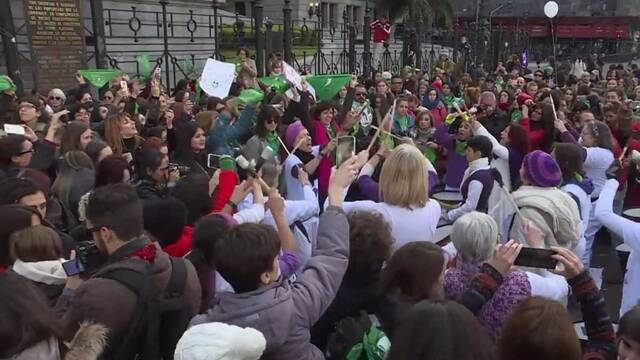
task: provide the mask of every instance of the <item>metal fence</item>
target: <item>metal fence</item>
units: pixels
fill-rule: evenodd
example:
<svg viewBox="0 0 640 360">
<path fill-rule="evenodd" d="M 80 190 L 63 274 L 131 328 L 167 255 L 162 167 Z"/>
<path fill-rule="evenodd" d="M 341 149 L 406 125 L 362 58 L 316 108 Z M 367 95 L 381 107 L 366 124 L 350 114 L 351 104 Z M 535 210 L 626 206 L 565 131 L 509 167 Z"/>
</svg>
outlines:
<svg viewBox="0 0 640 360">
<path fill-rule="evenodd" d="M 84 25 L 89 61 L 92 66 L 117 68 L 128 73 L 138 73 L 140 69 L 136 58 L 144 53 L 150 57 L 153 66 L 161 68 L 165 83 L 172 88 L 181 78 L 198 76 L 208 58 L 234 61 L 238 48 L 245 47 L 251 49 L 257 61 L 259 69 L 268 72 L 270 59 L 285 59 L 302 73 L 327 74 L 343 73 L 368 74 L 375 70 L 386 70 L 396 73 L 405 65 L 429 70 L 434 58 L 427 47 L 409 46 L 410 36 L 408 31 L 391 38 L 377 64 L 373 64 L 370 29 L 356 22 L 350 22 L 345 12 L 342 22 L 327 23 L 319 17 L 292 19 L 285 5 L 282 18 L 264 18 L 260 27 L 256 26 L 256 18 L 229 13 L 217 8 L 195 7 L 186 10 L 183 4 L 179 8 L 167 0 L 139 3 L 104 2 L 110 6 L 102 7 L 102 0 L 90 0 L 92 5 L 99 4 L 99 11 L 84 12 Z M 31 58 L 24 17 L 14 16 L 15 33 L 21 60 L 24 68 L 30 67 Z M 364 22 L 369 23 L 372 10 L 367 9 Z M 431 33 L 432 43 L 435 38 Z"/>
</svg>

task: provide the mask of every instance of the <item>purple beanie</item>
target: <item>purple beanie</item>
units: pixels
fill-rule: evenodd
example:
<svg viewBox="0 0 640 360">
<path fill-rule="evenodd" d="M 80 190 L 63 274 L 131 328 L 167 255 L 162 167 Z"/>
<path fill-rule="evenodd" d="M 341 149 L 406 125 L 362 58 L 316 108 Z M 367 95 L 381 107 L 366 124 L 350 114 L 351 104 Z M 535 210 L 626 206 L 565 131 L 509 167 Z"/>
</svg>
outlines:
<svg viewBox="0 0 640 360">
<path fill-rule="evenodd" d="M 292 123 L 287 127 L 286 131 L 285 140 L 287 145 L 291 148 L 295 147 L 295 141 L 297 137 L 305 128 L 303 124 L 299 120 Z"/>
<path fill-rule="evenodd" d="M 541 187 L 554 187 L 560 185 L 562 178 L 562 173 L 556 161 L 548 154 L 540 150 L 536 150 L 526 155 L 523 161 L 523 166 L 526 178 L 531 185 Z"/>
</svg>

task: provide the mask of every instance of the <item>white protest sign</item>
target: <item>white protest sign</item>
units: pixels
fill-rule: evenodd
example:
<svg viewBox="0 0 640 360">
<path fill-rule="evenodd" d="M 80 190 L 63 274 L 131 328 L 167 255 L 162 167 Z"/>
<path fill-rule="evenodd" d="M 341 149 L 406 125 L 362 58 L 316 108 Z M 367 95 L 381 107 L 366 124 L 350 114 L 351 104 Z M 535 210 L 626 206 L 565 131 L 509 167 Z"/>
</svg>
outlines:
<svg viewBox="0 0 640 360">
<path fill-rule="evenodd" d="M 302 89 L 302 78 L 294 68 L 285 62 L 284 61 L 282 62 L 283 68 L 283 73 L 286 80 L 292 84 L 298 89 Z"/>
<path fill-rule="evenodd" d="M 208 59 L 203 70 L 200 82 L 200 86 L 204 92 L 211 96 L 222 98 L 228 96 L 232 84 L 234 80 L 236 67 L 235 64 L 222 62 L 212 59 Z"/>
</svg>

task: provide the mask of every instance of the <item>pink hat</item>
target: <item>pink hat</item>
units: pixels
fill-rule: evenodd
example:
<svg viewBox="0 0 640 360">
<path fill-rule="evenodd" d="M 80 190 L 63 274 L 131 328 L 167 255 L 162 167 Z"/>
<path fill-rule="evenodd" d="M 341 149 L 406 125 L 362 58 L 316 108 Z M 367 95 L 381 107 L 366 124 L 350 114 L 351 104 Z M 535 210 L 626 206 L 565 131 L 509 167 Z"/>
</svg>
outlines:
<svg viewBox="0 0 640 360">
<path fill-rule="evenodd" d="M 295 143 L 296 139 L 301 132 L 305 129 L 304 125 L 299 120 L 292 123 L 287 127 L 285 137 L 286 144 L 291 148 L 295 147 Z"/>
</svg>

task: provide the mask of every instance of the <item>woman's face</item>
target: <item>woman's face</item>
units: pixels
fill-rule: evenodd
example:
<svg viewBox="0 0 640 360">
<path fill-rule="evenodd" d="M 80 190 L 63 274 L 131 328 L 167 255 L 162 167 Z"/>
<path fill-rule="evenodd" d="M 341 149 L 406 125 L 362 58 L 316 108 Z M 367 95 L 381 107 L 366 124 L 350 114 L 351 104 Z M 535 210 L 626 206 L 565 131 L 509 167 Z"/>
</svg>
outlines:
<svg viewBox="0 0 640 360">
<path fill-rule="evenodd" d="M 105 104 L 109 104 L 109 105 L 113 103 L 114 98 L 114 94 L 110 91 L 106 91 L 104 94 L 103 101 Z"/>
<path fill-rule="evenodd" d="M 271 118 L 265 120 L 265 128 L 268 130 L 266 131 L 272 132 L 276 130 L 278 126 L 278 117 L 275 116 Z"/>
<path fill-rule="evenodd" d="M 407 115 L 409 107 L 407 101 L 399 101 L 397 104 L 396 113 L 397 111 L 398 116 L 402 117 Z"/>
<path fill-rule="evenodd" d="M 437 92 L 434 90 L 430 90 L 428 93 L 428 100 L 432 102 L 436 100 L 437 96 Z"/>
<path fill-rule="evenodd" d="M 107 146 L 100 151 L 98 156 L 97 161 L 99 163 L 103 160 L 108 156 L 112 155 L 113 153 L 112 149 L 108 146 Z"/>
<path fill-rule="evenodd" d="M 241 61 L 245 61 L 247 59 L 247 55 L 245 51 L 244 50 L 240 50 L 238 55 Z"/>
<path fill-rule="evenodd" d="M 39 113 L 34 105 L 28 102 L 22 102 L 19 106 L 19 115 L 20 121 L 24 123 L 28 123 L 32 121 L 37 119 L 40 115 L 40 111 Z"/>
<path fill-rule="evenodd" d="M 419 129 L 426 130 L 430 128 L 431 128 L 431 121 L 429 116 L 427 115 L 423 115 L 418 122 Z"/>
<path fill-rule="evenodd" d="M 193 151 L 198 152 L 204 150 L 205 146 L 205 140 L 206 140 L 204 132 L 201 128 L 198 128 L 195 133 L 191 139 L 191 147 Z"/>
<path fill-rule="evenodd" d="M 307 129 L 303 129 L 300 134 L 296 137 L 295 142 L 299 149 L 305 152 L 311 152 L 312 150 L 312 140 Z"/>
<path fill-rule="evenodd" d="M 153 171 L 147 168 L 147 172 L 153 181 L 158 184 L 163 184 L 168 181 L 169 165 L 169 159 L 166 155 L 162 160 L 159 167 Z"/>
<path fill-rule="evenodd" d="M 613 129 L 617 128 L 618 123 L 616 114 L 614 112 L 608 111 L 604 113 L 604 120 L 605 122 L 609 127 Z"/>
<path fill-rule="evenodd" d="M 640 343 L 634 340 L 627 336 L 619 334 L 618 353 L 618 360 L 635 360 L 640 359 Z"/>
<path fill-rule="evenodd" d="M 381 109 L 383 105 L 384 101 L 384 100 L 380 98 L 376 98 L 375 101 L 375 108 L 377 109 Z"/>
<path fill-rule="evenodd" d="M 609 79 L 607 82 L 607 89 L 616 89 L 618 86 L 618 81 L 615 79 Z"/>
<path fill-rule="evenodd" d="M 581 134 L 580 142 L 582 146 L 588 147 L 592 147 L 596 146 L 596 140 L 591 131 L 590 126 L 585 126 Z"/>
<path fill-rule="evenodd" d="M 463 122 L 460 126 L 458 130 L 458 140 L 465 141 L 469 139 L 472 135 L 472 130 L 469 123 L 467 122 Z"/>
<path fill-rule="evenodd" d="M 82 133 L 79 140 L 79 144 L 80 150 L 84 150 L 89 142 L 92 140 L 92 133 L 90 129 L 87 129 L 86 131 Z"/>
<path fill-rule="evenodd" d="M 127 116 L 128 117 L 123 118 L 120 123 L 120 130 L 122 138 L 130 138 L 138 134 L 136 127 L 135 122 L 132 120 Z"/>
<path fill-rule="evenodd" d="M 532 112 L 531 113 L 530 117 L 532 121 L 540 121 L 542 116 L 542 109 L 538 108 L 534 108 Z"/>
<path fill-rule="evenodd" d="M 508 146 L 510 142 L 509 138 L 510 126 L 507 126 L 501 133 L 501 137 L 500 141 L 502 145 Z"/>
<path fill-rule="evenodd" d="M 330 124 L 333 119 L 333 109 L 325 109 L 327 110 L 322 111 L 320 115 L 320 121 L 324 124 L 326 125 Z"/>
<path fill-rule="evenodd" d="M 422 96 L 426 93 L 427 89 L 427 86 L 424 84 L 420 84 L 419 87 L 419 95 Z"/>
<path fill-rule="evenodd" d="M 82 122 L 88 125 L 90 122 L 90 115 L 88 111 L 84 108 L 80 108 L 75 114 L 74 116 L 74 120 Z"/>
<path fill-rule="evenodd" d="M 346 87 L 343 86 L 340 90 L 339 92 L 339 96 L 342 100 L 343 99 L 346 97 L 347 91 Z"/>
<path fill-rule="evenodd" d="M 635 97 L 636 101 L 640 101 L 640 87 L 635 89 Z"/>
<path fill-rule="evenodd" d="M 376 90 L 378 94 L 386 94 L 388 91 L 388 85 L 383 81 L 376 83 Z"/>
<path fill-rule="evenodd" d="M 573 91 L 571 90 L 567 90 L 564 95 L 565 101 L 569 102 L 573 101 Z"/>
<path fill-rule="evenodd" d="M 33 145 L 29 140 L 25 140 L 22 145 L 21 151 L 17 156 L 12 157 L 13 162 L 19 167 L 24 168 L 29 166 L 34 152 Z"/>
<path fill-rule="evenodd" d="M 509 102 L 509 94 L 505 92 L 501 92 L 500 94 L 499 103 L 501 104 L 505 104 Z"/>
<path fill-rule="evenodd" d="M 272 73 L 277 75 L 282 74 L 282 66 L 279 62 L 275 64 L 272 69 Z"/>
</svg>

